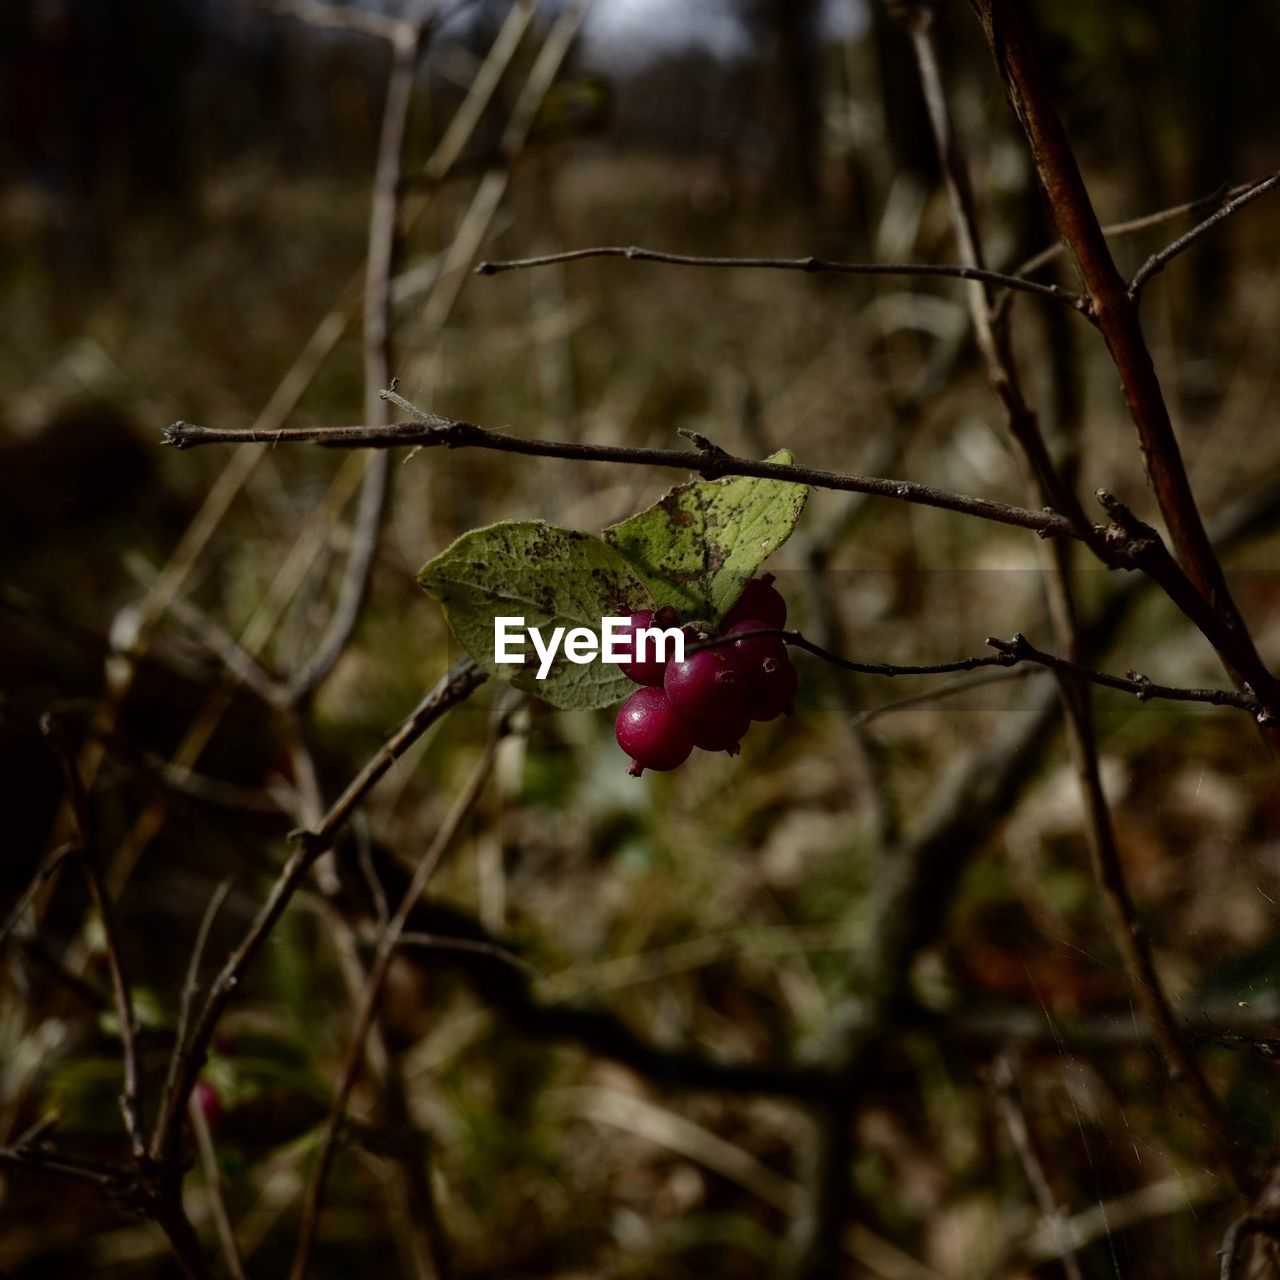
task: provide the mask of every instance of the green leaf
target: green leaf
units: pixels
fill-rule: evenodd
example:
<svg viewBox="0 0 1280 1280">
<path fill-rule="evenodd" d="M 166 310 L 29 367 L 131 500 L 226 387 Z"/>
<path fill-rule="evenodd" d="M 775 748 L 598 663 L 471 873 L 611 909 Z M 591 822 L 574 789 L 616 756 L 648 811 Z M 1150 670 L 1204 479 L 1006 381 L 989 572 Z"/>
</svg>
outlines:
<svg viewBox="0 0 1280 1280">
<path fill-rule="evenodd" d="M 687 619 L 717 620 L 728 610 L 759 566 L 785 542 L 795 528 L 808 496 L 808 485 L 749 477 L 732 477 L 715 481 L 695 481 L 674 488 L 655 505 L 604 531 L 605 540 L 622 554 L 649 588 L 657 606 L 672 605 Z M 794 460 L 790 450 L 780 450 L 767 460 L 788 465 Z"/>
<path fill-rule="evenodd" d="M 530 640 L 525 641 L 527 664 L 496 663 L 494 619 L 500 616 L 523 616 L 526 627 L 538 627 L 548 641 L 553 627 L 586 627 L 599 636 L 603 616 L 623 616 L 651 605 L 650 592 L 618 552 L 596 537 L 538 521 L 501 523 L 466 533 L 419 571 L 418 583 L 444 606 L 452 631 L 465 650 L 490 674 L 563 709 L 594 709 L 619 702 L 635 687 L 617 665 L 598 661 L 582 665 L 568 661 L 561 645 L 547 679 L 536 679 L 537 657 Z"/>
</svg>

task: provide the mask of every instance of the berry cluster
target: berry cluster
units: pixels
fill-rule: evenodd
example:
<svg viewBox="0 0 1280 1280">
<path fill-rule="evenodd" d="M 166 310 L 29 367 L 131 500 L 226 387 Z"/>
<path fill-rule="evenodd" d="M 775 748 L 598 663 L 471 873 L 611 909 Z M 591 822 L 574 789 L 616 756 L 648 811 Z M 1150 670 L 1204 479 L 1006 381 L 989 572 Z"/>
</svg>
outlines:
<svg viewBox="0 0 1280 1280">
<path fill-rule="evenodd" d="M 791 713 L 799 679 L 780 637 L 744 634 L 783 627 L 787 617 L 787 604 L 772 584 L 772 574 L 747 582 L 742 595 L 721 621 L 718 633 L 686 626 L 686 640 L 696 642 L 719 637 L 744 636 L 730 643 L 690 653 L 683 661 L 665 663 L 648 661 L 623 664 L 623 671 L 641 687 L 620 708 L 614 728 L 618 744 L 633 759 L 628 772 L 638 777 L 645 768 L 668 772 L 683 763 L 695 748 L 735 754 L 752 721 L 766 721 Z M 652 610 L 631 614 L 631 633 L 655 624 Z M 656 624 L 670 626 L 679 621 L 672 610 L 659 610 Z"/>
</svg>

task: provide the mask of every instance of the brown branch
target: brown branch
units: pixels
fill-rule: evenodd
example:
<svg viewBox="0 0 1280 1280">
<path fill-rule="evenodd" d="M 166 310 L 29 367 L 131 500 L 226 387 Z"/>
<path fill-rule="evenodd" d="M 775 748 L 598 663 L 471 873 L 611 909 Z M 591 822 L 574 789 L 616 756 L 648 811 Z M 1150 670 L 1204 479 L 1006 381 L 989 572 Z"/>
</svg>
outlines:
<svg viewBox="0 0 1280 1280">
<path fill-rule="evenodd" d="M 198 1097 L 194 1095 L 188 1101 L 188 1117 L 195 1139 L 204 1181 L 209 1197 L 212 1215 L 226 1268 L 233 1280 L 246 1280 L 233 1228 L 226 1205 L 216 1151 L 209 1125 Z"/>
<path fill-rule="evenodd" d="M 1067 1280 L 1084 1280 L 1068 1226 L 1068 1215 L 1056 1198 L 1018 1097 L 1013 1067 L 1008 1057 L 1002 1053 L 995 1060 L 992 1073 L 996 1104 L 1040 1210 L 1055 1235 Z"/>
<path fill-rule="evenodd" d="M 179 595 L 174 595 L 167 603 L 168 610 L 181 626 L 209 653 L 218 660 L 231 676 L 250 690 L 269 707 L 280 707 L 286 703 L 285 686 L 244 645 L 201 609 Z"/>
<path fill-rule="evenodd" d="M 981 22 L 1010 102 L 1029 143 L 1034 165 L 1059 232 L 1070 249 L 1086 286 L 1093 312 L 1119 374 L 1125 399 L 1139 436 L 1148 475 L 1180 561 L 1192 584 L 1221 622 L 1227 646 L 1218 646 L 1233 677 L 1247 682 L 1268 709 L 1280 706 L 1280 686 L 1261 660 L 1231 596 L 1220 564 L 1207 536 L 1190 485 L 1156 371 L 1140 325 L 1136 303 L 1114 263 L 1066 135 L 1013 0 L 971 0 Z"/>
<path fill-rule="evenodd" d="M 48 856 L 18 900 L 0 928 L 0 946 L 16 927 L 41 888 L 59 869 L 68 858 L 79 854 L 80 850 L 78 843 L 73 841 L 64 844 Z"/>
<path fill-rule="evenodd" d="M 1023 678 L 1035 673 L 1029 670 L 1011 670 L 983 675 L 961 678 L 934 688 L 869 707 L 857 713 L 855 717 L 856 722 L 864 724 L 899 711 L 931 703 L 977 688 L 993 684 L 1004 683 Z"/>
<path fill-rule="evenodd" d="M 1280 1220 L 1256 1214 L 1248 1214 L 1234 1221 L 1225 1233 L 1222 1247 L 1219 1252 L 1220 1262 L 1220 1280 L 1236 1280 L 1239 1268 L 1243 1261 L 1242 1250 L 1246 1241 L 1254 1235 L 1264 1235 L 1274 1239 L 1280 1239 Z"/>
<path fill-rule="evenodd" d="M 1253 188 L 1258 180 L 1229 187 L 1224 185 L 1207 195 L 1134 218 L 1104 225 L 1101 232 L 1110 240 L 1130 236 L 1153 228 L 1187 215 L 1218 207 Z M 1060 240 L 1017 264 L 1012 273 L 1020 277 L 1030 276 L 1067 253 L 1067 246 Z M 998 321 L 1002 320 L 1015 295 L 1005 292 L 996 302 L 993 309 L 993 318 Z"/>
<path fill-rule="evenodd" d="M 111 1195 L 119 1195 L 133 1177 L 127 1170 L 83 1161 L 76 1157 L 56 1152 L 39 1145 L 26 1147 L 0 1146 L 0 1163 L 24 1169 L 44 1172 L 56 1177 L 94 1187 Z"/>
<path fill-rule="evenodd" d="M 504 731 L 501 725 L 491 736 L 467 784 L 447 814 L 428 849 L 421 858 L 395 913 L 381 931 L 325 1126 L 308 1183 L 297 1247 L 291 1273 L 292 1280 L 305 1280 L 320 1215 L 328 1172 L 331 1166 L 348 1100 L 357 1080 L 365 1042 L 375 1016 L 389 968 L 409 916 L 475 804 L 489 776 L 496 750 Z"/>
<path fill-rule="evenodd" d="M 1228 1179 L 1234 1177 L 1233 1138 L 1222 1111 L 1186 1043 L 1156 971 L 1152 953 L 1129 892 L 1102 783 L 1091 696 L 1083 681 L 1119 688 L 1143 688 L 1147 682 L 1133 673 L 1124 681 L 1085 670 L 1075 661 L 1079 652 L 1077 609 L 1069 581 L 1069 545 L 1059 542 L 1050 548 L 1049 604 L 1059 642 L 1066 650 L 1066 659 L 1039 653 L 1020 635 L 1010 646 L 995 642 L 1001 652 L 1020 653 L 1057 672 L 1070 747 L 1088 820 L 1086 829 L 1095 878 L 1111 911 L 1114 932 L 1128 975 L 1153 1026 L 1171 1078 L 1181 1082 L 1211 1136 L 1217 1162 Z M 975 325 L 989 336 L 983 345 L 988 355 L 992 384 L 1007 409 L 1010 431 L 1022 449 L 1033 479 L 1041 494 L 1071 515 L 1078 510 L 1050 458 L 1036 418 L 1022 398 L 1013 350 L 1005 326 L 994 327 L 986 300 L 975 297 Z M 932 10 L 917 6 L 912 31 L 923 79 L 934 86 L 934 128 L 945 169 L 961 165 L 941 86 L 931 23 Z M 1211 599 L 1206 610 L 1186 593 L 1187 582 L 1164 564 L 1162 576 L 1170 594 L 1179 593 L 1198 615 L 1197 625 L 1213 627 L 1217 645 L 1230 644 L 1232 636 L 1217 634 L 1220 616 Z M 962 247 L 981 254 L 973 204 L 954 197 L 954 188 L 967 189 L 967 178 L 953 183 L 953 218 Z M 1054 153 L 1065 166 L 1074 166 L 1074 158 L 1063 134 Z M 1131 518 L 1122 505 L 1104 498 L 1121 527 Z M 1250 690 L 1245 706 L 1260 721 L 1268 719 Z M 1096 244 L 1109 261 L 1109 250 L 1095 220 Z M 1174 694 L 1195 701 L 1199 693 Z M 1099 296 L 1089 287 L 1096 308 Z"/>
<path fill-rule="evenodd" d="M 322 3 L 317 0 L 276 0 L 273 9 L 281 15 L 295 18 L 310 26 L 355 32 L 397 44 L 404 36 L 406 30 L 412 31 L 414 24 L 356 5 Z"/>
<path fill-rule="evenodd" d="M 134 1015 L 131 991 L 124 974 L 120 951 L 120 925 L 90 838 L 91 824 L 88 798 L 75 756 L 51 717 L 47 715 L 41 718 L 41 730 L 56 755 L 66 782 L 74 831 L 74 845 L 84 869 L 93 902 L 102 923 L 105 957 L 109 973 L 122 1047 L 124 1086 L 120 1102 L 125 1126 L 135 1158 L 143 1157 L 146 1149 L 141 1117 L 141 1090 Z"/>
<path fill-rule="evenodd" d="M 363 311 L 364 334 L 365 417 L 374 424 L 386 423 L 386 404 L 377 393 L 391 381 L 393 308 L 391 284 L 398 241 L 399 190 L 403 149 L 417 65 L 429 27 L 425 19 L 416 22 L 394 21 L 387 35 L 392 45 L 392 65 L 387 85 L 370 208 Z M 288 680 L 286 691 L 287 702 L 296 703 L 309 695 L 324 681 L 348 644 L 365 604 L 389 490 L 390 464 L 386 454 L 376 454 L 367 462 L 336 606 L 324 634 L 308 662 Z"/>
<path fill-rule="evenodd" d="M 1020 633 L 1010 640 L 988 637 L 986 641 L 997 653 L 932 664 L 869 663 L 845 658 L 813 642 L 798 631 L 774 628 L 762 629 L 709 638 L 687 646 L 686 654 L 731 644 L 738 640 L 756 637 L 775 637 L 832 665 L 858 674 L 885 677 L 922 676 L 966 672 L 987 667 L 1012 668 L 1024 662 L 1033 664 L 1108 688 L 1132 694 L 1144 701 L 1158 699 L 1236 708 L 1256 717 L 1262 713 L 1258 701 L 1250 695 L 1227 689 L 1190 688 L 1161 685 L 1134 671 L 1123 677 L 1095 670 L 1068 659 L 1039 650 Z"/>
<path fill-rule="evenodd" d="M 186 1045 L 196 996 L 199 991 L 200 968 L 210 932 L 232 886 L 232 880 L 226 879 L 220 883 L 206 906 L 199 925 L 189 960 L 187 974 L 182 993 L 173 1049 L 171 1055 L 159 1110 L 162 1116 L 171 1108 Z"/>
<path fill-rule="evenodd" d="M 1256 719 L 1262 714 L 1258 701 L 1250 695 L 1230 690 L 1176 687 L 1157 684 L 1144 675 L 1132 671 L 1122 677 L 1091 669 L 1071 660 L 1040 651 L 1019 633 L 1010 642 L 989 636 L 987 642 L 1009 658 L 1008 666 L 1024 661 L 1104 687 L 1132 694 L 1142 701 L 1156 699 L 1230 707 L 1245 711 Z"/>
<path fill-rule="evenodd" d="M 417 419 L 383 427 L 291 428 L 266 435 L 252 430 L 206 428 L 184 422 L 173 423 L 164 433 L 163 442 L 179 448 L 231 443 L 305 443 L 344 448 L 439 447 L 474 447 L 531 456 L 632 465 L 646 465 L 692 471 L 707 479 L 740 475 L 782 480 L 833 490 L 868 494 L 956 512 L 1036 532 L 1042 537 L 1084 539 L 1109 568 L 1140 569 L 1153 577 L 1224 658 L 1238 647 L 1236 633 L 1180 569 L 1154 529 L 1134 517 L 1125 506 L 1100 489 L 1098 497 L 1113 518 L 1110 526 L 1081 525 L 1049 507 L 1037 511 L 901 480 L 872 477 L 737 457 L 698 435 L 695 450 L 609 446 L 529 439 L 483 428 L 469 422 L 442 418 L 418 409 L 391 389 L 382 394 Z M 1268 717 L 1279 714 L 1280 698 L 1273 705 L 1253 686 Z"/>
<path fill-rule="evenodd" d="M 1088 315 L 1087 304 L 1083 298 L 1058 286 L 982 268 L 951 264 L 903 263 L 876 264 L 835 261 L 812 256 L 793 258 L 761 257 L 712 257 L 680 254 L 634 246 L 602 246 L 583 248 L 529 258 L 481 262 L 475 269 L 476 274 L 487 275 L 593 258 L 619 258 L 695 268 L 784 270 L 809 274 L 836 274 L 882 277 L 926 277 L 956 279 L 980 282 L 1051 299 L 1065 304 L 1082 314 Z"/>
<path fill-rule="evenodd" d="M 249 442 L 268 444 L 301 443 L 343 448 L 392 448 L 401 446 L 487 449 L 523 455 L 617 464 L 644 465 L 695 472 L 706 478 L 740 475 L 789 481 L 821 488 L 879 496 L 954 511 L 1052 537 L 1077 536 L 1067 519 L 1053 511 L 1033 511 L 986 499 L 959 494 L 908 481 L 853 475 L 834 471 L 741 458 L 725 452 L 596 445 L 525 438 L 419 412 L 422 421 L 393 423 L 383 428 L 368 426 L 289 429 L 265 435 L 249 429 L 214 429 L 179 421 L 165 430 L 163 442 L 178 448 Z"/>
<path fill-rule="evenodd" d="M 357 774 L 315 830 L 300 833 L 298 845 L 275 882 L 268 897 L 243 938 L 222 967 L 208 993 L 188 1044 L 183 1048 L 175 1083 L 150 1141 L 152 1158 L 168 1168 L 176 1168 L 182 1117 L 209 1044 L 222 1013 L 236 991 L 243 976 L 316 860 L 329 848 L 358 805 L 398 758 L 443 714 L 466 699 L 487 677 L 468 659 L 441 679 L 400 727 Z"/>
<path fill-rule="evenodd" d="M 1148 258 L 1134 274 L 1129 283 L 1127 291 L 1130 298 L 1136 300 L 1145 284 L 1173 259 L 1185 251 L 1215 227 L 1249 203 L 1272 189 L 1280 180 L 1280 172 L 1253 183 L 1220 206 L 1217 210 L 1183 235 Z"/>
</svg>

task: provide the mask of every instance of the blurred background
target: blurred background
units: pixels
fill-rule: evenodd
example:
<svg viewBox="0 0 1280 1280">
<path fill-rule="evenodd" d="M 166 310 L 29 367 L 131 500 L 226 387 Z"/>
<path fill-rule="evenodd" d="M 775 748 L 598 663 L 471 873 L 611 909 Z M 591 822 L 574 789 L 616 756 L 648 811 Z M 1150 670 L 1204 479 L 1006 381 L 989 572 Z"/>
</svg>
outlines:
<svg viewBox="0 0 1280 1280">
<path fill-rule="evenodd" d="M 1204 1276 L 1241 1206 L 1136 1010 L 1089 866 L 1078 796 L 1043 674 L 980 683 L 852 677 L 803 657 L 797 716 L 756 728 L 739 757 L 700 755 L 674 775 L 628 778 L 609 715 L 508 707 L 483 790 L 410 926 L 478 949 L 413 948 L 393 965 L 378 1025 L 381 1067 L 361 1076 L 332 1175 L 313 1276 L 728 1277 L 791 1275 L 823 1184 L 841 1189 L 838 1276 Z M 37 724 L 51 712 L 89 779 L 93 839 L 116 897 L 153 1099 L 163 1075 L 195 931 L 218 884 L 232 883 L 207 945 L 210 969 L 244 933 L 300 826 L 310 824 L 458 654 L 414 572 L 464 531 L 496 520 L 541 518 L 593 532 L 658 499 L 679 474 L 446 450 L 392 458 L 390 498 L 358 628 L 315 693 L 282 713 L 226 668 L 227 636 L 274 674 L 305 666 L 339 601 L 365 456 L 299 448 L 168 451 L 160 431 L 180 417 L 217 427 L 347 424 L 366 418 L 360 287 L 391 56 L 387 40 L 307 6 L 240 0 L 8 0 L 0 9 L 0 720 L 1 918 L 66 832 L 62 773 Z M 1027 502 L 1018 459 L 974 348 L 963 286 L 944 280 L 856 279 L 593 260 L 480 278 L 472 261 L 632 243 L 686 253 L 942 262 L 958 258 L 910 41 L 885 5 L 844 0 L 597 0 L 588 7 L 473 0 L 445 6 L 416 63 L 401 161 L 390 371 L 419 407 L 525 435 L 673 447 L 683 426 L 755 457 L 789 446 L 802 462 Z M 1280 789 L 1246 716 L 1101 692 L 1095 697 L 1105 779 L 1125 866 L 1170 996 L 1232 1127 L 1239 1170 L 1265 1167 L 1275 1148 Z M 213 1251 L 215 1166 L 248 1275 L 282 1275 L 293 1251 L 305 1178 L 352 1024 L 352 976 L 367 959 L 381 885 L 393 900 L 487 749 L 500 691 L 488 686 L 426 735 L 362 808 L 329 871 L 286 912 L 222 1022 L 201 1087 L 215 1154 L 188 1177 L 188 1212 Z M 1277 168 L 1279 12 L 1263 0 L 1030 5 L 1027 18 L 1104 223 L 1183 204 Z M 1280 435 L 1268 429 L 1278 364 L 1280 221 L 1266 196 L 1169 267 L 1147 291 L 1143 316 L 1197 493 L 1265 658 L 1280 659 L 1275 525 L 1280 524 Z M 850 657 L 910 663 L 959 659 L 1019 630 L 1051 649 L 1036 539 L 936 510 L 818 492 L 774 570 L 800 630 Z M 0 1127 L 7 1142 L 52 1114 L 56 1142 L 120 1160 L 120 1058 L 100 926 L 77 874 L 63 870 L 0 943 Z M 1104 485 L 1154 521 L 1135 437 L 1100 339 L 1079 317 L 1024 296 L 1012 322 L 1028 396 L 1085 495 Z M 1010 269 L 1053 242 L 1052 229 L 970 6 L 940 4 L 935 39 L 992 266 Z M 13 1167 L 0 1170 L 0 1274 L 17 1277 L 180 1275 L 160 1231 L 90 1191 Z M 865 951 L 895 867 L 930 840 L 938 872 L 913 897 L 902 994 L 858 1086 L 836 1182 L 817 1172 L 838 1109 L 781 1070 L 821 1056 L 858 1011 Z M 1222 685 L 1216 657 L 1167 602 L 1080 561 L 1077 579 L 1098 665 L 1175 684 Z M 573 38 L 513 151 L 510 124 L 556 31 Z M 1115 239 L 1126 271 L 1191 224 L 1183 215 Z M 436 1260 L 422 1260 L 405 1186 L 438 1214 Z M 438 160 L 460 111 L 476 115 L 447 167 Z M 1038 277 L 1075 284 L 1061 260 Z"/>
</svg>

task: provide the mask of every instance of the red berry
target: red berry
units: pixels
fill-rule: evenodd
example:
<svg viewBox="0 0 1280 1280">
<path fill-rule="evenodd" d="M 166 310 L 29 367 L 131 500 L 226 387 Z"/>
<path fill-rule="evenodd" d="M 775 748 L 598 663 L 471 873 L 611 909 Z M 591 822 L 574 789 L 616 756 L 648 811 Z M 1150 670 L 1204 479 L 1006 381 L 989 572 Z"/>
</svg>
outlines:
<svg viewBox="0 0 1280 1280">
<path fill-rule="evenodd" d="M 739 622 L 755 619 L 763 619 L 763 625 L 773 628 L 784 627 L 787 616 L 787 606 L 785 600 L 772 584 L 774 579 L 772 574 L 765 574 L 762 578 L 749 580 L 745 585 L 739 598 L 722 619 L 722 629 L 726 631 Z"/>
<path fill-rule="evenodd" d="M 654 661 L 649 655 L 653 652 L 653 644 L 647 644 L 645 649 L 646 657 L 644 661 L 631 661 L 620 664 L 623 672 L 635 683 L 646 686 L 662 687 L 666 663 Z M 637 631 L 652 627 L 655 615 L 652 609 L 631 613 L 626 634 L 634 657 Z"/>
<path fill-rule="evenodd" d="M 737 640 L 729 647 L 731 657 L 743 679 L 749 695 L 756 684 L 764 681 L 784 663 L 789 661 L 785 643 L 777 636 L 750 636 Z M 731 635 L 772 629 L 769 624 L 757 619 L 749 619 L 732 625 L 725 633 Z"/>
<path fill-rule="evenodd" d="M 668 663 L 664 683 L 665 692 L 672 705 L 685 715 L 697 720 L 716 720 L 731 713 L 742 705 L 746 686 L 725 647 L 700 650 L 680 661 Z"/>
<path fill-rule="evenodd" d="M 216 1128 L 222 1120 L 224 1115 L 224 1108 L 219 1094 L 214 1086 L 203 1080 L 198 1080 L 195 1085 L 194 1096 L 210 1128 Z"/>
<path fill-rule="evenodd" d="M 694 721 L 694 746 L 710 752 L 725 751 L 731 756 L 738 754 L 740 741 L 751 726 L 751 718 L 745 706 L 741 706 L 716 720 Z"/>
<path fill-rule="evenodd" d="M 691 753 L 694 744 L 693 725 L 669 703 L 665 692 L 656 688 L 646 687 L 638 690 L 627 699 L 619 710 L 615 725 L 615 734 L 619 745 L 633 760 L 628 772 L 638 777 L 646 767 L 655 771 L 669 771 L 683 763 Z"/>
<path fill-rule="evenodd" d="M 751 718 L 757 721 L 768 721 L 784 714 L 791 715 L 799 683 L 797 671 L 786 655 L 774 671 L 764 674 L 753 683 L 747 705 Z"/>
</svg>

